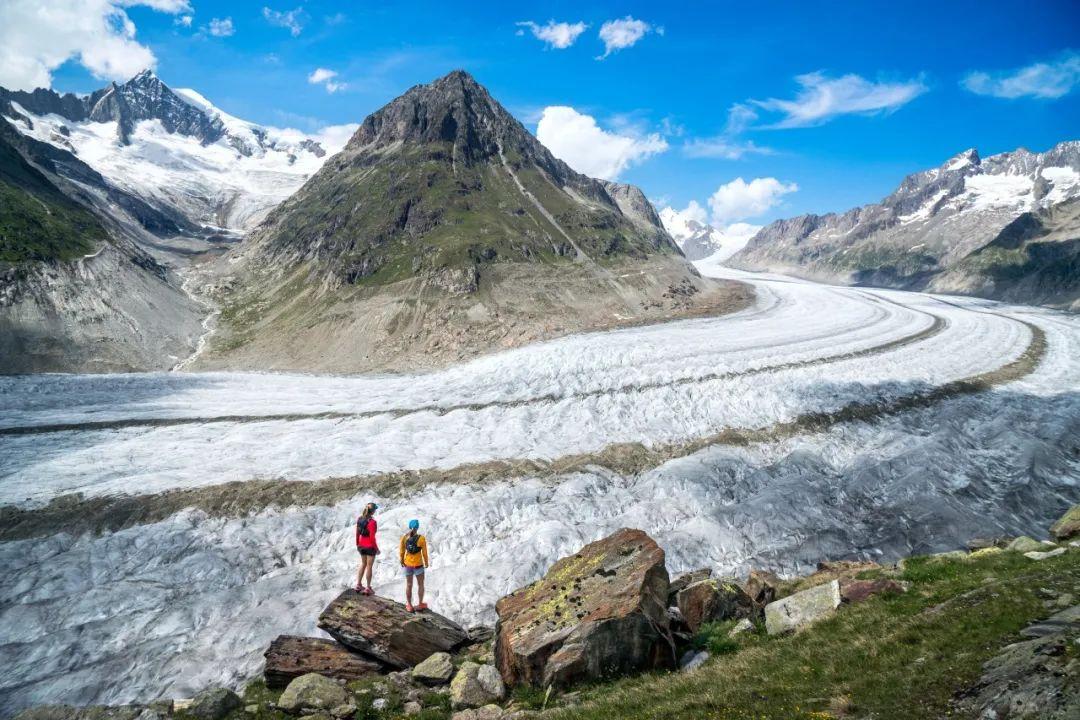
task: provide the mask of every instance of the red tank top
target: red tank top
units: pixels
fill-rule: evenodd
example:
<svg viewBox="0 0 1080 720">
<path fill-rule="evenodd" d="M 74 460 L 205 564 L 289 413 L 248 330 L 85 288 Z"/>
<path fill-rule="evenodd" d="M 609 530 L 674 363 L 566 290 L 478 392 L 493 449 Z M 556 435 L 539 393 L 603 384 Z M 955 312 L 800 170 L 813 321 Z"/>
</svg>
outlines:
<svg viewBox="0 0 1080 720">
<path fill-rule="evenodd" d="M 377 521 L 373 518 L 368 519 L 367 532 L 366 536 L 360 534 L 360 520 L 358 519 L 356 530 L 356 544 L 358 548 L 377 549 L 376 535 L 377 527 Z"/>
</svg>

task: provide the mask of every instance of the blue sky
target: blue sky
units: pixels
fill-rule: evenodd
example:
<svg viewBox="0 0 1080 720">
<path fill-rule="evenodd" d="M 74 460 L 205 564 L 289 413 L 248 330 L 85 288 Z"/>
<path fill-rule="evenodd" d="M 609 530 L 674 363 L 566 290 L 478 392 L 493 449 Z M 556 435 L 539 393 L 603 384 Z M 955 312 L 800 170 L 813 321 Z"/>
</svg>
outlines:
<svg viewBox="0 0 1080 720">
<path fill-rule="evenodd" d="M 1074 2 L 635 3 L 374 3 L 331 1 L 218 2 L 207 0 L 146 0 L 121 10 L 136 29 L 133 41 L 153 55 L 158 75 L 174 87 L 193 87 L 227 112 L 259 123 L 313 130 L 323 125 L 356 122 L 415 83 L 427 82 L 455 68 L 467 69 L 534 132 L 546 107 L 573 107 L 572 121 L 589 115 L 603 131 L 630 139 L 641 152 L 625 161 L 617 179 L 641 186 L 652 199 L 681 208 L 693 199 L 703 206 L 720 187 L 736 179 L 775 178 L 774 192 L 761 204 L 725 213 L 717 220 L 760 222 L 801 213 L 840 210 L 882 198 L 908 173 L 935 165 L 971 146 L 986 155 L 1023 146 L 1041 151 L 1065 139 L 1080 139 L 1080 59 L 1080 5 Z M 49 68 L 55 90 L 87 91 L 103 85 L 104 72 L 73 50 L 71 59 Z M 598 37 L 605 22 L 629 17 L 649 27 L 639 40 L 600 59 L 606 44 Z M 568 47 L 558 48 L 536 36 L 522 21 L 549 22 L 587 25 Z M 318 67 L 335 72 L 336 90 L 308 80 Z M 129 5 L 140 0 L 57 0 L 96 7 Z M 826 114 L 801 120 L 791 115 L 817 103 Z M 748 108 L 754 116 L 730 125 L 732 106 Z M 2 33 L 20 32 L 17 21 L 9 19 Z M 24 54 L 37 52 L 23 31 Z M 989 73 L 967 82 L 977 93 L 961 84 L 973 72 Z M 554 125 L 554 131 L 572 133 L 571 124 Z M 126 66 L 118 60 L 108 67 L 115 74 Z M 580 139 L 586 153 L 593 144 L 586 134 Z"/>
</svg>

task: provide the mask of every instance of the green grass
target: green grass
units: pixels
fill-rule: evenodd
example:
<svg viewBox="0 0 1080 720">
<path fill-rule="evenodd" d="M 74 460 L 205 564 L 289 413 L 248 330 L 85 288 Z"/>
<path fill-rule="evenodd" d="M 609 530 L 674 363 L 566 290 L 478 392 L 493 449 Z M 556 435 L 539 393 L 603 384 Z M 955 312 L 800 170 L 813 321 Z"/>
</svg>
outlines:
<svg viewBox="0 0 1080 720">
<path fill-rule="evenodd" d="M 63 194 L 40 172 L 25 161 L 12 146 L 0 139 L 0 262 L 13 264 L 26 262 L 71 260 L 92 252 L 95 244 L 105 238 L 105 230 L 91 212 Z"/>
<path fill-rule="evenodd" d="M 730 632 L 739 621 L 733 620 L 704 623 L 694 638 L 693 647 L 699 650 L 706 650 L 714 656 L 732 653 L 739 649 L 741 643 L 735 638 L 728 637 Z"/>
<path fill-rule="evenodd" d="M 1016 638 L 1018 630 L 1052 612 L 1034 592 L 1041 587 L 1075 593 L 1080 577 L 1080 553 L 1072 552 L 1036 564 L 1018 553 L 1004 552 L 971 560 L 909 559 L 900 578 L 912 583 L 907 594 L 876 597 L 859 605 L 844 608 L 833 617 L 793 636 L 775 637 L 757 634 L 740 637 L 738 650 L 717 657 L 695 672 L 654 674 L 591 687 L 584 692 L 585 705 L 558 713 L 559 720 L 583 720 L 691 718 L 771 719 L 845 717 L 915 719 L 946 716 L 953 693 L 977 679 L 982 663 Z"/>
</svg>

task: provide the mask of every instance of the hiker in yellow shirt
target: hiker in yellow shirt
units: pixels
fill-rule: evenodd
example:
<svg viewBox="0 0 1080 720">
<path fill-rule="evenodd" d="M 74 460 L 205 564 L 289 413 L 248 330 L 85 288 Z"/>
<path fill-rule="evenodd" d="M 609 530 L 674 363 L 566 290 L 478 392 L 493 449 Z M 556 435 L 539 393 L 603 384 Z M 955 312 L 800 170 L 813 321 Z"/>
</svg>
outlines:
<svg viewBox="0 0 1080 720">
<path fill-rule="evenodd" d="M 427 609 L 428 605 L 424 602 L 424 576 L 425 568 L 429 566 L 429 559 L 426 538 L 418 532 L 419 520 L 413 519 L 408 522 L 409 532 L 402 536 L 400 541 L 399 554 L 400 561 L 405 573 L 406 581 L 406 610 L 410 612 Z M 418 604 L 414 607 L 412 600 L 413 579 L 415 576 L 418 588 Z"/>
</svg>

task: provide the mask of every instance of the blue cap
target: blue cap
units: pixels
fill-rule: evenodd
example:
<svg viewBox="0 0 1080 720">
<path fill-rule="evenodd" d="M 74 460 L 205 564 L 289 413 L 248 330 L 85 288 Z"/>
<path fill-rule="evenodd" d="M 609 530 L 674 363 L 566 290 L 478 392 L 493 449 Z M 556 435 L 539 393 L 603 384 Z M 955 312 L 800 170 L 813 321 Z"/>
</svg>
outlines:
<svg viewBox="0 0 1080 720">
<path fill-rule="evenodd" d="M 419 528 L 419 522 L 417 519 L 413 519 L 409 521 L 408 526 L 410 530 L 414 530 Z"/>
</svg>

